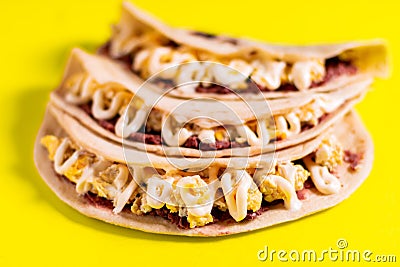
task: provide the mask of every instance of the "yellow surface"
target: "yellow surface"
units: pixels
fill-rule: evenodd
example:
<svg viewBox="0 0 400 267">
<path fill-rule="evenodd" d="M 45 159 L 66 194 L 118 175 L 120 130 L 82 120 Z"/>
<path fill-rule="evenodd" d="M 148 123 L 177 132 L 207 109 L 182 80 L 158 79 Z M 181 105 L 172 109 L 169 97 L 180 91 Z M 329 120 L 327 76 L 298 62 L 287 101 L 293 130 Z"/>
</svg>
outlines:
<svg viewBox="0 0 400 267">
<path fill-rule="evenodd" d="M 391 80 L 378 81 L 362 103 L 357 108 L 371 133 L 375 144 L 375 160 L 373 170 L 369 178 L 352 197 L 336 207 L 293 223 L 289 223 L 256 232 L 229 237 L 208 239 L 173 237 L 150 234 L 119 228 L 82 216 L 56 198 L 37 174 L 32 158 L 33 142 L 44 112 L 49 93 L 59 82 L 69 50 L 75 45 L 92 50 L 110 35 L 110 26 L 119 17 L 120 1 L 0 1 L 1 70 L 0 102 L 1 114 L 1 177 L 0 266 L 168 266 L 225 266 L 270 265 L 269 261 L 261 262 L 257 260 L 257 252 L 266 245 L 271 249 L 309 249 L 322 250 L 336 247 L 336 241 L 340 238 L 346 238 L 351 249 L 368 249 L 377 254 L 395 254 L 400 262 L 399 168 L 399 139 L 398 114 L 400 92 L 398 88 L 400 81 L 396 63 L 400 58 L 399 17 L 400 4 L 389 1 L 313 1 L 308 3 L 301 1 L 219 1 L 213 0 L 191 1 L 135 1 L 138 5 L 155 14 L 171 24 L 215 32 L 222 32 L 274 42 L 295 43 L 332 42 L 336 41 L 382 37 L 389 41 L 394 65 Z M 323 264 L 338 265 L 327 260 Z M 306 267 L 310 263 L 300 263 Z"/>
</svg>

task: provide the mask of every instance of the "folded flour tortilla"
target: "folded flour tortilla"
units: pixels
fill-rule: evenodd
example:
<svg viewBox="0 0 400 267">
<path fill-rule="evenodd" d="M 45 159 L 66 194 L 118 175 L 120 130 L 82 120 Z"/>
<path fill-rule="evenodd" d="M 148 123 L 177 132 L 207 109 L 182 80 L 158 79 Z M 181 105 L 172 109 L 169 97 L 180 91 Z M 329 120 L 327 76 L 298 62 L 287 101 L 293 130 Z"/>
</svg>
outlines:
<svg viewBox="0 0 400 267">
<path fill-rule="evenodd" d="M 214 222 L 198 227 L 183 229 L 160 216 L 154 215 L 136 215 L 128 209 L 124 208 L 118 213 L 113 212 L 112 205 L 104 205 L 104 201 L 96 202 L 99 198 L 89 198 L 84 194 L 77 193 L 75 184 L 56 173 L 53 164 L 49 159 L 47 151 L 41 144 L 41 139 L 45 136 L 50 134 L 62 137 L 67 137 L 88 152 L 114 162 L 124 162 L 124 155 L 120 146 L 112 142 L 107 141 L 85 128 L 74 119 L 65 113 L 62 126 L 52 114 L 50 106 L 38 135 L 35 147 L 35 163 L 42 177 L 59 198 L 80 212 L 88 216 L 114 224 L 147 232 L 191 236 L 214 236 L 234 234 L 258 229 L 297 219 L 333 206 L 344 200 L 360 186 L 371 170 L 373 158 L 373 147 L 371 139 L 355 112 L 351 111 L 335 124 L 334 128 L 329 132 L 301 145 L 277 152 L 274 157 L 277 162 L 300 159 L 306 161 L 312 160 L 311 154 L 316 150 L 324 137 L 328 134 L 333 135 L 340 142 L 344 149 L 350 149 L 353 153 L 361 155 L 357 168 L 352 168 L 348 163 L 344 162 L 335 168 L 335 175 L 340 183 L 340 187 L 337 193 L 326 195 L 316 188 L 308 189 L 307 196 L 304 200 L 300 200 L 301 206 L 295 210 L 286 208 L 281 204 L 271 205 L 268 210 L 262 212 L 252 220 L 244 220 L 237 222 L 233 220 L 227 220 Z M 155 168 L 167 168 L 169 162 L 163 157 L 152 155 L 146 160 L 141 159 L 138 152 L 132 151 L 133 155 L 138 155 L 138 159 L 135 164 L 143 166 L 151 161 Z M 256 157 L 249 160 L 244 167 L 248 169 L 253 164 L 260 164 L 260 162 L 267 162 L 271 159 L 264 155 L 262 159 Z M 229 163 L 229 159 L 216 159 L 212 164 L 222 167 L 237 163 Z M 187 165 L 189 169 L 200 162 L 195 162 L 193 166 Z M 129 156 L 129 151 L 124 153 Z"/>
</svg>

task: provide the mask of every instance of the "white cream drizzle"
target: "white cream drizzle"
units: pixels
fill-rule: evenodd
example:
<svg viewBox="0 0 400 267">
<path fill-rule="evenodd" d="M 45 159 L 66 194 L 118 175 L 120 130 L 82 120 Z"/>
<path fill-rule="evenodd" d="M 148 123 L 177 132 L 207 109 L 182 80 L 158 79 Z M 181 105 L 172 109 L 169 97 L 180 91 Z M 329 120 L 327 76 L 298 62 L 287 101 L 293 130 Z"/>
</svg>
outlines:
<svg viewBox="0 0 400 267">
<path fill-rule="evenodd" d="M 325 67 L 322 61 L 315 60 L 310 60 L 306 61 L 300 61 L 293 64 L 291 72 L 289 75 L 289 80 L 293 82 L 297 89 L 301 91 L 308 89 L 311 85 L 313 81 L 317 82 L 322 80 L 325 74 Z"/>
<path fill-rule="evenodd" d="M 162 78 L 171 79 L 178 85 L 188 81 L 201 81 L 206 82 L 213 81 L 227 86 L 232 89 L 242 89 L 246 88 L 246 81 L 249 76 L 259 85 L 270 90 L 275 90 L 279 88 L 283 82 L 289 81 L 294 83 L 299 90 L 305 90 L 309 88 L 313 82 L 321 81 L 325 74 L 325 70 L 324 61 L 312 59 L 305 61 L 295 62 L 292 66 L 288 66 L 285 62 L 273 60 L 254 60 L 250 62 L 240 59 L 235 59 L 229 60 L 226 64 L 229 68 L 221 64 L 211 64 L 208 62 L 198 62 L 202 59 L 191 52 L 183 51 L 170 47 L 160 46 L 140 50 L 135 56 L 132 67 L 135 71 L 140 72 L 147 78 L 158 73 Z M 196 61 L 192 68 L 191 65 L 179 64 Z M 215 63 L 219 59 L 212 59 Z"/>
<path fill-rule="evenodd" d="M 124 102 L 128 99 L 129 99 L 130 94 L 127 93 L 122 91 L 116 92 L 112 98 L 110 99 L 111 103 L 110 103 L 109 107 L 106 108 L 105 101 L 105 95 L 108 93 L 103 89 L 99 89 L 94 92 L 93 98 L 92 111 L 94 117 L 98 119 L 102 119 L 106 120 L 111 119 L 117 115 L 125 104 Z"/>
<path fill-rule="evenodd" d="M 189 215 L 203 217 L 210 214 L 215 201 L 218 188 L 222 189 L 230 215 L 237 221 L 243 220 L 247 216 L 249 188 L 258 190 L 257 186 L 266 181 L 284 194 L 284 203 L 286 208 L 290 210 L 297 210 L 301 208 L 302 202 L 297 198 L 296 187 L 301 187 L 296 184 L 296 167 L 289 162 L 284 162 L 277 165 L 279 175 L 275 174 L 271 166 L 265 166 L 256 170 L 252 178 L 246 170 L 226 169 L 219 182 L 218 178 L 219 166 L 208 167 L 208 183 L 198 175 L 182 177 L 173 171 L 168 171 L 162 176 L 158 174 L 156 170 L 150 167 L 133 166 L 133 179 L 129 179 L 129 173 L 127 165 L 112 163 L 101 158 L 94 158 L 94 163 L 85 166 L 76 184 L 77 193 L 83 194 L 93 189 L 94 179 L 100 178 L 103 171 L 106 176 L 108 171 L 114 176 L 111 184 L 107 183 L 104 189 L 113 200 L 114 206 L 113 213 L 120 213 L 138 187 L 138 183 L 146 183 L 148 192 L 145 196 L 145 200 L 150 207 L 157 209 L 161 208 L 166 204 L 177 206 L 182 204 L 177 203 L 174 196 L 177 192 L 184 205 L 180 208 L 186 208 Z M 302 158 L 318 191 L 324 194 L 333 194 L 338 192 L 341 187 L 339 180 L 329 172 L 328 168 L 317 164 L 312 159 L 312 155 Z M 78 161 L 80 155 L 85 154 L 83 150 L 74 148 L 69 138 L 64 138 L 56 149 L 54 157 L 54 167 L 57 173 L 64 174 Z M 69 148 L 74 149 L 71 155 L 65 156 Z"/>
<path fill-rule="evenodd" d="M 301 124 L 300 120 L 297 115 L 293 112 L 290 112 L 289 114 L 276 116 L 275 119 L 276 131 L 283 133 L 288 137 L 293 135 L 298 134 L 301 132 Z"/>
<path fill-rule="evenodd" d="M 341 184 L 337 177 L 330 173 L 328 169 L 328 167 L 319 165 L 314 162 L 313 161 L 310 156 L 303 158 L 303 161 L 310 173 L 311 178 L 313 182 L 318 190 L 319 191 L 324 194 L 333 194 L 338 193 L 341 187 Z"/>
<path fill-rule="evenodd" d="M 212 144 L 216 143 L 215 132 L 214 130 L 208 129 L 204 129 L 199 132 L 198 137 L 199 138 L 201 142 L 206 143 Z"/>
<path fill-rule="evenodd" d="M 279 164 L 278 167 L 279 173 L 283 174 L 282 175 L 282 177 L 286 178 L 295 188 L 296 186 L 296 175 L 297 169 L 293 164 L 287 163 L 281 163 L 283 164 Z"/>
<path fill-rule="evenodd" d="M 286 208 L 290 210 L 297 210 L 301 208 L 302 204 L 300 200 L 299 200 L 297 196 L 293 179 L 295 177 L 284 177 L 277 175 L 269 173 L 272 170 L 268 169 L 261 169 L 257 170 L 253 176 L 253 178 L 256 182 L 259 185 L 266 181 L 270 184 L 273 185 L 284 194 L 284 203 Z"/>
<path fill-rule="evenodd" d="M 187 139 L 193 135 L 193 133 L 184 127 L 179 127 L 176 122 L 172 116 L 168 115 L 165 114 L 162 119 L 162 125 L 163 125 L 161 133 L 163 139 L 166 143 L 168 146 L 177 147 L 181 146 L 185 143 Z"/>
<path fill-rule="evenodd" d="M 70 86 L 66 85 L 68 86 L 68 90 L 65 97 L 68 102 L 72 103 L 77 105 L 82 104 L 87 102 L 92 98 L 93 94 L 93 87 L 91 86 L 94 81 L 93 80 L 90 76 L 86 75 L 75 75 L 67 82 L 71 82 Z"/>
<path fill-rule="evenodd" d="M 102 119 L 107 120 L 112 118 L 119 114 L 124 114 L 127 108 L 130 109 L 126 116 L 121 116 L 117 121 L 115 127 L 115 134 L 119 137 L 127 137 L 131 134 L 138 131 L 145 122 L 151 109 L 142 104 L 139 109 L 135 109 L 131 106 L 127 107 L 128 102 L 132 96 L 132 94 L 126 91 L 122 90 L 113 91 L 112 89 L 97 87 L 93 80 L 90 76 L 81 74 L 81 76 L 77 78 L 74 76 L 73 82 L 75 82 L 72 87 L 69 87 L 66 96 L 66 101 L 75 104 L 81 104 L 86 103 L 92 100 L 92 110 L 93 116 L 97 119 Z M 106 102 L 110 103 L 106 108 Z"/>
<path fill-rule="evenodd" d="M 127 116 L 121 116 L 117 121 L 115 125 L 115 134 L 119 137 L 127 138 L 131 134 L 137 132 L 146 122 L 146 120 L 152 110 L 144 104 L 133 106 L 127 106 L 127 101 L 132 94 L 123 90 L 115 90 L 98 87 L 96 90 L 96 84 L 90 76 L 81 74 L 80 76 L 75 75 L 71 79 L 75 82 L 66 94 L 66 100 L 74 104 L 81 104 L 93 100 L 92 109 L 93 116 L 97 119 L 110 119 L 114 117 L 118 114 L 124 114 L 128 108 Z M 320 96 L 307 105 L 310 110 L 295 109 L 284 115 L 278 115 L 274 117 L 277 132 L 281 134 L 282 139 L 301 133 L 301 124 L 302 120 L 306 119 L 315 124 L 318 123 L 318 118 L 314 117 L 324 113 L 330 113 L 339 107 L 343 102 L 343 100 L 335 100 L 329 101 Z M 207 143 L 215 143 L 215 133 L 213 129 L 203 129 L 196 133 L 184 128 L 179 130 L 172 115 L 168 116 L 165 113 L 161 113 L 162 118 L 162 136 L 168 146 L 177 147 L 183 145 L 189 137 L 194 134 L 198 134 L 201 141 Z M 258 120 L 255 133 L 245 124 L 235 127 L 238 133 L 241 141 L 247 141 L 250 146 L 262 146 L 268 144 L 272 138 L 270 131 L 274 129 L 268 127 L 266 120 Z M 180 72 L 180 75 L 186 76 L 203 74 L 208 70 L 205 68 L 198 70 L 194 73 L 191 64 L 185 64 L 181 66 L 187 73 Z M 233 65 L 247 72 L 245 62 L 235 60 Z M 204 62 L 199 62 L 199 66 L 206 66 Z"/>
<path fill-rule="evenodd" d="M 147 181 L 147 194 L 146 196 L 147 200 L 147 204 L 153 208 L 158 209 L 162 208 L 166 203 L 168 204 L 172 204 L 170 197 L 173 193 L 173 189 L 172 184 L 174 180 L 172 177 L 168 177 L 165 179 L 162 178 L 157 176 L 151 176 Z"/>
<path fill-rule="evenodd" d="M 125 189 L 123 189 L 127 182 L 128 182 L 129 172 L 126 166 L 121 164 L 117 164 L 116 169 L 118 172 L 113 181 L 112 186 L 108 188 L 108 192 L 114 197 L 114 208 L 113 212 L 118 213 L 122 210 L 137 187 L 137 185 L 133 179 Z M 100 160 L 90 165 L 85 167 L 76 183 L 76 191 L 80 194 L 86 193 L 93 188 L 94 177 L 98 177 L 100 172 L 110 168 L 113 164 L 107 161 L 100 159 Z M 76 163 L 82 153 L 84 153 L 83 150 L 77 149 L 63 163 L 67 149 L 71 147 L 71 142 L 68 138 L 64 138 L 56 150 L 54 158 L 54 168 L 57 173 L 64 175 L 72 165 Z"/>
<path fill-rule="evenodd" d="M 120 213 L 126 204 L 129 200 L 135 190 L 136 190 L 137 186 L 137 185 L 134 179 L 132 179 L 129 184 L 117 197 L 114 201 L 114 207 L 113 212 L 116 213 Z"/>
<path fill-rule="evenodd" d="M 214 203 L 215 198 L 215 194 L 218 187 L 216 182 L 208 184 L 198 175 L 188 176 L 182 178 L 177 182 L 176 187 L 178 189 L 180 196 L 184 203 L 187 209 L 188 213 L 194 216 L 198 217 L 202 217 L 210 214 Z"/>
<path fill-rule="evenodd" d="M 115 132 L 117 136 L 121 137 L 126 138 L 131 134 L 137 132 L 144 124 L 149 115 L 150 109 L 151 108 L 148 108 L 143 104 L 141 108 L 137 110 L 134 110 L 134 115 L 131 117 L 130 111 L 132 107 L 128 107 L 128 112 L 126 112 L 126 116 L 122 116 L 118 119 L 116 124 L 115 127 Z"/>
<path fill-rule="evenodd" d="M 251 75 L 252 80 L 259 85 L 270 90 L 275 90 L 280 87 L 285 74 L 286 63 L 281 61 L 266 61 L 262 62 L 258 60 L 254 60 L 251 65 L 255 68 L 254 69 Z"/>
<path fill-rule="evenodd" d="M 250 175 L 244 170 L 233 170 L 222 175 L 221 182 L 221 186 L 223 191 L 230 215 L 237 221 L 241 221 L 246 217 L 247 213 L 247 195 L 251 185 L 254 183 Z"/>
<path fill-rule="evenodd" d="M 75 150 L 71 156 L 69 158 L 64 161 L 64 156 L 67 150 L 67 149 L 71 147 L 71 143 L 69 139 L 65 138 L 58 147 L 55 153 L 54 158 L 54 167 L 56 172 L 60 174 L 62 174 L 68 170 L 78 159 L 81 152 L 80 150 Z"/>
<path fill-rule="evenodd" d="M 262 146 L 267 145 L 270 141 L 270 136 L 267 127 L 266 120 L 258 120 L 257 122 L 256 129 L 256 133 L 251 130 L 247 125 L 243 124 L 236 127 L 236 130 L 240 137 L 247 141 L 250 146 Z"/>
<path fill-rule="evenodd" d="M 227 85 L 232 89 L 243 89 L 247 87 L 246 82 L 250 73 L 247 74 L 249 75 L 245 75 L 236 69 L 229 67 L 228 69 L 225 65 L 219 64 L 213 64 L 208 68 L 211 68 L 210 72 L 211 72 L 214 78 L 215 82 L 219 83 L 217 84 Z M 234 66 L 238 64 L 239 63 L 234 61 L 229 64 L 229 66 Z M 247 71 L 244 67 L 241 68 L 246 70 Z"/>
<path fill-rule="evenodd" d="M 81 176 L 76 183 L 76 191 L 80 194 L 84 194 L 91 190 L 94 179 L 98 174 L 99 172 L 104 170 L 111 166 L 111 162 L 103 160 L 98 160 L 100 161 L 96 162 L 91 166 L 84 169 Z"/>
</svg>

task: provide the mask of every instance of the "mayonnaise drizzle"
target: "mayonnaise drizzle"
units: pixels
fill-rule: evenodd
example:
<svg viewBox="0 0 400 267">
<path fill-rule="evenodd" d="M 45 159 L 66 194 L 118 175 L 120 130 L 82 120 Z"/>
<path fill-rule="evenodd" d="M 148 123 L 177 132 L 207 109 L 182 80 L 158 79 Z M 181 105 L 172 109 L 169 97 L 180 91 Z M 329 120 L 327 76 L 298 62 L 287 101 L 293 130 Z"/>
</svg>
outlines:
<svg viewBox="0 0 400 267">
<path fill-rule="evenodd" d="M 313 182 L 318 190 L 319 191 L 324 194 L 333 194 L 338 193 L 341 187 L 341 184 L 337 177 L 330 173 L 327 167 L 325 166 L 321 166 L 317 164 L 312 160 L 310 156 L 303 158 L 303 161 L 310 173 L 311 178 Z"/>
<path fill-rule="evenodd" d="M 294 181 L 294 177 L 289 177 L 272 174 L 270 168 L 260 169 L 254 173 L 253 178 L 259 186 L 260 185 L 265 182 L 272 185 L 278 189 L 278 190 L 282 191 L 285 197 L 284 198 L 285 207 L 290 210 L 297 210 L 301 208 L 302 203 L 298 198 L 295 189 Z"/>
<path fill-rule="evenodd" d="M 293 64 L 291 72 L 289 78 L 300 91 L 306 90 L 311 86 L 312 82 L 317 82 L 322 80 L 325 74 L 325 67 L 322 61 L 314 60 L 309 60 L 307 61 L 300 61 Z"/>
<path fill-rule="evenodd" d="M 177 182 L 176 186 L 179 192 L 181 198 L 184 202 L 189 214 L 198 217 L 202 217 L 210 214 L 214 203 L 215 195 L 218 186 L 216 181 L 208 185 L 205 181 L 201 179 L 199 175 L 192 176 L 187 176 L 182 178 Z"/>
<path fill-rule="evenodd" d="M 143 104 L 140 109 L 134 111 L 134 113 L 133 118 L 130 118 L 130 113 L 128 112 L 125 113 L 125 116 L 121 116 L 117 121 L 116 125 L 115 126 L 115 131 L 116 135 L 120 137 L 127 138 L 129 135 L 138 131 L 146 121 L 149 115 L 150 109 Z M 128 107 L 129 110 L 132 107 Z"/>
<path fill-rule="evenodd" d="M 94 81 L 93 80 L 90 76 L 79 74 L 81 75 L 76 75 L 71 78 L 68 82 L 71 83 L 65 96 L 67 101 L 71 103 L 79 105 L 88 102 L 91 98 L 93 94 L 93 89 L 92 85 Z"/>
<path fill-rule="evenodd" d="M 210 143 L 214 144 L 216 142 L 215 135 L 215 131 L 210 129 L 204 129 L 199 132 L 198 137 L 199 138 L 201 142 L 206 143 Z"/>
<path fill-rule="evenodd" d="M 83 167 L 82 174 L 76 182 L 76 190 L 80 195 L 95 189 L 95 179 L 101 179 L 102 175 L 112 175 L 113 179 L 111 183 L 107 179 L 104 190 L 107 196 L 112 198 L 114 205 L 113 213 L 120 213 L 138 187 L 138 183 L 146 182 L 148 190 L 144 200 L 151 208 L 160 209 L 166 204 L 175 206 L 179 205 L 173 196 L 177 192 L 184 205 L 189 215 L 198 217 L 209 216 L 215 201 L 218 188 L 222 188 L 227 206 L 230 214 L 237 221 L 243 220 L 247 214 L 249 193 L 251 188 L 258 190 L 256 186 L 266 181 L 268 185 L 281 191 L 284 196 L 285 207 L 290 210 L 299 210 L 302 204 L 296 196 L 296 186 L 303 187 L 296 185 L 296 167 L 289 162 L 278 164 L 279 175 L 275 175 L 275 169 L 270 166 L 265 166 L 256 170 L 252 178 L 246 170 L 226 169 L 219 182 L 218 178 L 219 166 L 208 167 L 208 183 L 198 175 L 181 177 L 172 171 L 167 172 L 162 176 L 158 174 L 156 170 L 150 167 L 132 166 L 134 179 L 129 179 L 129 172 L 127 166 L 107 161 L 88 154 L 89 157 L 93 157 L 94 163 Z M 318 191 L 324 194 L 333 194 L 338 192 L 342 186 L 339 181 L 334 175 L 330 173 L 327 167 L 316 164 L 312 159 L 313 155 L 302 158 Z M 88 153 L 80 149 L 76 149 L 68 138 L 64 138 L 56 149 L 54 157 L 54 167 L 57 173 L 64 175 L 79 159 L 80 155 Z M 69 148 L 75 150 L 70 152 Z"/>
<path fill-rule="evenodd" d="M 62 174 L 68 170 L 78 159 L 81 152 L 80 150 L 75 150 L 71 156 L 67 159 L 64 162 L 64 156 L 68 148 L 71 147 L 71 143 L 69 139 L 65 138 L 66 139 L 63 139 L 61 143 L 57 149 L 54 158 L 54 167 L 56 172 L 60 174 Z"/>
<path fill-rule="evenodd" d="M 129 200 L 135 190 L 136 190 L 137 186 L 137 185 L 134 179 L 132 179 L 129 184 L 117 197 L 114 201 L 114 205 L 115 207 L 113 210 L 114 213 L 118 213 L 121 212 L 124 207 Z"/>
<path fill-rule="evenodd" d="M 170 198 L 173 189 L 172 184 L 174 180 L 171 176 L 165 179 L 163 179 L 157 176 L 153 176 L 148 179 L 147 184 L 147 194 L 146 196 L 147 200 L 147 204 L 153 208 L 158 209 L 162 208 L 163 207 L 165 203 L 170 204 L 172 204 Z"/>
<path fill-rule="evenodd" d="M 286 63 L 279 61 L 268 61 L 262 62 L 258 60 L 254 60 L 251 65 L 254 67 L 253 73 L 252 71 L 251 77 L 257 84 L 270 90 L 274 90 L 278 89 L 281 85 L 282 78 L 284 78 Z"/>
<path fill-rule="evenodd" d="M 137 132 L 146 122 L 152 110 L 144 104 L 127 106 L 127 102 L 133 94 L 123 90 L 116 90 L 106 87 L 99 87 L 91 77 L 87 75 L 82 74 L 70 77 L 73 83 L 66 95 L 66 100 L 75 104 L 81 104 L 93 100 L 92 110 L 93 116 L 97 119 L 110 119 L 114 117 L 118 114 L 122 114 L 115 124 L 115 134 L 119 137 L 127 138 L 131 134 Z M 319 122 L 317 116 L 322 114 L 331 112 L 338 108 L 343 102 L 342 100 L 328 101 L 321 96 L 316 98 L 312 103 L 307 104 L 305 110 L 299 109 L 295 109 L 284 115 L 278 115 L 274 117 L 277 132 L 279 132 L 282 139 L 301 133 L 301 123 L 304 119 L 315 124 Z M 172 115 L 167 116 L 165 113 L 161 113 L 162 118 L 162 136 L 168 146 L 176 147 L 184 144 L 188 138 L 194 134 L 198 134 L 201 141 L 207 143 L 215 143 L 215 129 L 203 129 L 197 132 L 193 132 L 185 128 L 179 129 L 174 126 L 174 119 Z M 267 121 L 261 118 L 257 123 L 255 133 L 245 124 L 237 126 L 236 130 L 241 138 L 248 142 L 249 146 L 262 146 L 268 144 L 273 137 L 269 134 L 273 128 L 268 128 Z M 195 70 L 195 65 L 189 64 L 182 64 L 180 73 L 182 82 L 194 77 L 197 79 L 202 75 L 211 75 L 206 67 L 210 63 L 204 62 L 198 62 L 199 69 Z M 233 61 L 232 66 L 236 66 L 244 72 L 248 72 L 248 67 L 242 61 Z M 122 116 L 128 108 L 127 116 Z"/>
<path fill-rule="evenodd" d="M 230 215 L 237 221 L 241 221 L 246 217 L 247 213 L 247 197 L 248 191 L 253 182 L 251 176 L 244 170 L 233 170 L 222 175 L 221 181 L 221 185 L 229 211 Z"/>
<path fill-rule="evenodd" d="M 92 185 L 95 176 L 98 176 L 98 173 L 106 169 L 112 165 L 111 162 L 107 161 L 101 159 L 90 166 L 85 168 L 81 176 L 76 183 L 76 191 L 80 194 L 84 194 L 91 190 L 92 189 Z"/>
<path fill-rule="evenodd" d="M 96 90 L 93 96 L 92 112 L 94 117 L 98 119 L 102 119 L 106 120 L 111 119 L 117 115 L 120 111 L 123 106 L 125 101 L 128 99 L 130 94 L 127 93 L 122 91 L 118 92 L 117 91 L 111 99 L 111 103 L 107 109 L 105 103 L 104 99 L 107 92 L 104 91 L 104 89 L 99 89 L 97 90 Z"/>
<path fill-rule="evenodd" d="M 189 137 L 191 137 L 193 133 L 184 127 L 180 128 L 175 125 L 176 123 L 173 117 L 168 115 L 164 115 L 162 118 L 162 125 L 163 125 L 161 134 L 163 139 L 166 143 L 168 146 L 177 147 L 183 145 Z"/>
<path fill-rule="evenodd" d="M 117 173 L 112 183 L 114 187 L 112 191 L 117 192 L 110 195 L 115 196 L 114 201 L 114 208 L 113 212 L 118 213 L 122 210 L 137 187 L 137 185 L 133 178 L 125 189 L 123 189 L 127 182 L 128 182 L 129 172 L 126 166 L 121 164 L 116 164 L 116 169 Z M 112 167 L 113 163 L 100 159 L 89 166 L 85 166 L 81 175 L 76 182 L 76 191 L 80 194 L 86 193 L 93 188 L 94 178 L 99 176 L 100 172 Z M 60 174 L 65 174 L 72 165 L 76 163 L 83 151 L 79 149 L 75 150 L 63 163 L 67 149 L 71 147 L 71 141 L 65 137 L 57 148 L 54 158 L 54 167 L 56 172 Z"/>
<path fill-rule="evenodd" d="M 270 141 L 270 136 L 268 132 L 266 121 L 267 120 L 258 120 L 257 123 L 257 128 L 256 130 L 257 134 L 250 129 L 247 125 L 240 125 L 236 127 L 236 130 L 240 137 L 246 139 L 250 146 L 262 146 L 268 144 Z"/>
<path fill-rule="evenodd" d="M 293 112 L 290 112 L 289 114 L 276 116 L 275 119 L 276 131 L 281 132 L 279 133 L 284 133 L 286 137 L 288 137 L 292 135 L 299 134 L 301 131 L 301 124 L 300 120 L 297 115 Z"/>
<path fill-rule="evenodd" d="M 181 51 L 171 47 L 159 46 L 157 47 L 145 48 L 136 53 L 132 67 L 135 71 L 141 72 L 145 79 L 157 73 L 163 78 L 172 79 L 178 86 L 183 82 L 187 82 L 189 78 L 193 81 L 213 81 L 227 86 L 232 89 L 241 89 L 246 88 L 246 81 L 249 76 L 259 85 L 270 90 L 275 90 L 279 88 L 283 82 L 291 81 L 300 90 L 305 90 L 309 88 L 313 82 L 321 81 L 325 74 L 325 67 L 323 61 L 314 59 L 295 62 L 292 66 L 288 66 L 286 62 L 273 60 L 255 60 L 248 62 L 242 59 L 232 59 L 227 61 L 226 64 L 229 68 L 221 64 L 209 64 L 209 62 L 197 62 L 204 60 L 193 52 Z M 193 67 L 181 63 L 196 62 Z M 206 60 L 218 61 L 218 59 L 213 59 L 208 56 Z"/>
</svg>

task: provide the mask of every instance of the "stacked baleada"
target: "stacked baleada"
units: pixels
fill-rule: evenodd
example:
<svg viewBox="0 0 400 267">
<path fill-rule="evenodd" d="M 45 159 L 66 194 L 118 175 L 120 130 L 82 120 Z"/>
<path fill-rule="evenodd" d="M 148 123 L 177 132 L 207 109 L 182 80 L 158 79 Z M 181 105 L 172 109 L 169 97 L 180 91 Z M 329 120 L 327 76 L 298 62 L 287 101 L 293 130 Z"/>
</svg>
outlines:
<svg viewBox="0 0 400 267">
<path fill-rule="evenodd" d="M 140 79 L 121 66 L 102 57 L 88 54 L 76 48 L 71 54 L 61 86 L 51 94 L 51 102 L 71 115 L 79 119 L 83 124 L 104 137 L 138 149 L 154 153 L 171 156 L 209 157 L 248 156 L 264 153 L 298 144 L 316 136 L 335 122 L 363 97 L 372 81 L 372 77 L 328 92 L 310 93 L 294 98 L 279 98 L 267 101 L 263 98 L 242 98 L 221 101 L 206 97 L 189 99 L 176 98 L 168 94 L 161 94 L 152 83 L 143 83 Z"/>
<path fill-rule="evenodd" d="M 355 83 L 375 77 L 385 77 L 387 73 L 387 51 L 385 43 L 381 40 L 377 40 L 325 45 L 303 46 L 295 46 L 273 45 L 244 39 L 215 35 L 182 29 L 172 28 L 138 9 L 127 1 L 123 6 L 120 22 L 113 27 L 113 33 L 110 39 L 99 52 L 123 63 L 142 79 L 146 79 L 169 67 L 177 66 L 170 71 L 163 73 L 161 79 L 177 85 L 189 80 L 199 82 L 193 86 L 178 87 L 170 93 L 180 97 L 192 97 L 200 95 L 207 95 L 217 98 L 224 99 L 235 98 L 234 92 L 244 93 L 253 91 L 248 85 L 248 78 L 255 82 L 267 98 L 296 97 L 309 91 L 316 92 L 331 91 L 349 84 Z M 213 64 L 209 66 L 208 62 L 218 62 L 238 70 L 242 75 L 230 72 Z M 202 61 L 196 69 L 189 65 L 182 64 L 194 61 Z M 230 90 L 225 89 L 221 84 L 227 86 Z"/>
<path fill-rule="evenodd" d="M 373 153 L 372 140 L 352 107 L 363 98 L 375 78 L 387 76 L 388 64 L 386 45 L 380 40 L 309 46 L 281 46 L 169 27 L 128 3 L 124 3 L 121 19 L 114 27 L 110 40 L 99 49 L 97 54 L 91 54 L 77 48 L 72 51 L 60 86 L 52 92 L 45 116 L 35 144 L 35 163 L 42 177 L 59 198 L 83 214 L 117 225 L 149 232 L 193 236 L 217 236 L 249 231 L 297 219 L 338 204 L 358 188 L 372 169 Z"/>
<path fill-rule="evenodd" d="M 360 120 L 354 112 L 348 113 L 330 129 L 313 139 L 296 146 L 273 153 L 269 153 L 247 158 L 217 158 L 211 163 L 206 159 L 195 159 L 191 162 L 184 159 L 176 159 L 173 164 L 164 157 L 126 148 L 124 153 L 120 145 L 107 140 L 92 132 L 71 116 L 50 104 L 37 138 L 35 148 L 35 162 L 40 173 L 46 182 L 59 198 L 85 215 L 118 225 L 150 232 L 194 236 L 207 236 L 226 235 L 253 230 L 300 218 L 335 205 L 347 198 L 363 181 L 368 175 L 372 166 L 373 154 L 373 146 L 370 138 Z"/>
</svg>

